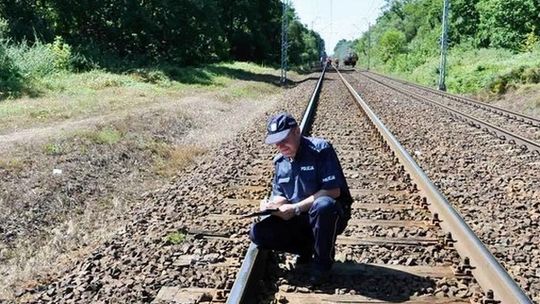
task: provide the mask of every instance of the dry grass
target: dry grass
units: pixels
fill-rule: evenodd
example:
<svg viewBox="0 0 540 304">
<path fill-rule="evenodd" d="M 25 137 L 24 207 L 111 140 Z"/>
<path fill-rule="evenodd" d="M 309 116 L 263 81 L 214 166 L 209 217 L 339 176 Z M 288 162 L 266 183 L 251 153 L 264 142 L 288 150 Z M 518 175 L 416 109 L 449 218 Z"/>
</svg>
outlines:
<svg viewBox="0 0 540 304">
<path fill-rule="evenodd" d="M 497 106 L 501 107 L 527 115 L 535 117 L 540 117 L 540 84 L 529 84 L 520 87 L 516 90 L 512 90 L 494 100 L 487 101 Z"/>
<path fill-rule="evenodd" d="M 6 170 L 7 171 L 15 173 L 13 174 L 17 174 L 19 173 L 24 169 L 25 165 L 24 161 L 19 158 L 12 158 L 3 156 L 3 157 L 0 161 L 0 169 Z"/>
<path fill-rule="evenodd" d="M 4 253 L 7 263 L 0 263 L 0 300 L 13 298 L 15 291 L 14 286 L 21 288 L 31 288 L 49 282 L 59 268 L 88 253 L 100 242 L 107 239 L 121 228 L 122 219 L 127 214 L 129 202 L 117 197 L 113 197 L 87 207 L 80 215 L 67 217 L 47 234 L 42 235 L 38 239 L 26 240 L 19 240 L 12 249 L 1 249 Z M 43 273 L 54 274 L 42 276 Z"/>
<path fill-rule="evenodd" d="M 158 174 L 164 177 L 170 177 L 174 176 L 183 169 L 192 164 L 197 156 L 199 156 L 207 152 L 207 149 L 192 145 L 172 146 L 162 143 L 155 143 L 153 150 L 155 152 L 156 158 L 154 167 L 154 171 Z"/>
</svg>

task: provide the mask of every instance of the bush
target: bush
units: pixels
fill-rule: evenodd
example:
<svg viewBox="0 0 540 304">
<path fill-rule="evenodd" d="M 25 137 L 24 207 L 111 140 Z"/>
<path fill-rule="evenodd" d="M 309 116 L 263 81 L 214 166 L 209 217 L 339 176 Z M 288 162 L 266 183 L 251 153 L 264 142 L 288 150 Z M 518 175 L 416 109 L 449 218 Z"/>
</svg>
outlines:
<svg viewBox="0 0 540 304">
<path fill-rule="evenodd" d="M 71 47 L 63 41 L 63 38 L 59 36 L 56 36 L 52 44 L 47 44 L 47 46 L 51 51 L 53 55 L 54 61 L 54 66 L 56 70 L 69 70 L 70 68 L 71 51 Z"/>
<path fill-rule="evenodd" d="M 138 68 L 140 69 L 135 69 L 128 72 L 130 75 L 139 80 L 146 83 L 156 84 L 161 83 L 165 83 L 169 81 L 169 78 L 163 71 L 151 69 L 146 69 Z"/>
<path fill-rule="evenodd" d="M 13 61 L 11 57 L 7 54 L 6 47 L 7 43 L 0 40 L 0 100 L 4 98 L 12 96 L 17 94 L 20 90 L 23 82 L 23 78 L 19 70 Z"/>
<path fill-rule="evenodd" d="M 521 82 L 525 84 L 532 83 L 539 83 L 540 81 L 540 68 L 536 67 L 532 67 L 525 69 L 521 75 Z"/>
<path fill-rule="evenodd" d="M 96 62 L 91 59 L 90 60 L 88 56 L 83 55 L 79 53 L 73 53 L 70 57 L 68 66 L 75 72 L 84 72 L 92 70 L 99 69 L 100 65 Z"/>
<path fill-rule="evenodd" d="M 400 54 L 404 52 L 406 45 L 406 39 L 405 34 L 398 30 L 393 29 L 389 29 L 384 33 L 380 39 L 379 44 L 379 50 L 378 54 L 382 61 L 386 62 Z"/>
<path fill-rule="evenodd" d="M 62 38 L 57 37 L 53 43 L 49 44 L 44 44 L 38 40 L 32 45 L 30 45 L 24 41 L 17 45 L 9 45 L 6 50 L 9 57 L 13 59 L 14 63 L 20 71 L 24 78 L 32 78 L 37 79 L 51 74 L 69 70 L 71 57 L 71 47 L 63 42 Z"/>
<path fill-rule="evenodd" d="M 14 63 L 22 75 L 26 79 L 37 79 L 55 72 L 55 56 L 47 46 L 38 41 L 34 45 L 30 46 L 24 41 L 17 45 L 10 45 L 7 49 L 8 56 L 13 59 Z"/>
<path fill-rule="evenodd" d="M 521 66 L 511 69 L 509 72 L 496 76 L 492 82 L 488 83 L 488 89 L 492 92 L 500 95 L 506 92 L 511 88 L 519 84 L 534 84 L 540 82 L 540 68 L 536 67 L 530 67 Z"/>
</svg>

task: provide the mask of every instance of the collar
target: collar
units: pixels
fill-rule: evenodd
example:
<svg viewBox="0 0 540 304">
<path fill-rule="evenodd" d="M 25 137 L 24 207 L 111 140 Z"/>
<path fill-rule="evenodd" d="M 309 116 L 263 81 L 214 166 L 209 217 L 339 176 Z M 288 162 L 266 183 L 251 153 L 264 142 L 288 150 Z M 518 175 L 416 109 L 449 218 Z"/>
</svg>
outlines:
<svg viewBox="0 0 540 304">
<path fill-rule="evenodd" d="M 291 163 L 300 161 L 305 153 L 305 150 L 308 145 L 307 141 L 308 141 L 306 137 L 301 135 L 300 142 L 296 155 L 292 158 L 285 158 Z"/>
</svg>

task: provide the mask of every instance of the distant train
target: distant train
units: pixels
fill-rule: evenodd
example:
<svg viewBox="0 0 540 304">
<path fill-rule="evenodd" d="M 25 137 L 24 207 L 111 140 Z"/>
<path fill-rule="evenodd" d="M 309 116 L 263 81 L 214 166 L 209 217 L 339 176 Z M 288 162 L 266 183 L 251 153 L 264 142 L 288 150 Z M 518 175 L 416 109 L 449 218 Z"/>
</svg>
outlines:
<svg viewBox="0 0 540 304">
<path fill-rule="evenodd" d="M 345 66 L 346 65 L 351 65 L 349 66 L 355 67 L 356 63 L 358 59 L 358 58 L 357 54 L 353 52 L 349 52 L 345 57 L 343 62 Z"/>
</svg>

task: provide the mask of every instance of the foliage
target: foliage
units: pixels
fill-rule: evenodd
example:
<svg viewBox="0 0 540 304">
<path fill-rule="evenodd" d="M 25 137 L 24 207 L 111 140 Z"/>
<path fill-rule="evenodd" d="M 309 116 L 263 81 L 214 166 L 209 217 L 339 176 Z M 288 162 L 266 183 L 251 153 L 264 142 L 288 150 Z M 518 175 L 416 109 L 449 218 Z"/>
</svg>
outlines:
<svg viewBox="0 0 540 304">
<path fill-rule="evenodd" d="M 318 34 L 313 31 L 309 30 L 299 21 L 293 8 L 289 6 L 288 11 L 287 18 L 289 18 L 288 41 L 288 49 L 289 65 L 298 66 L 312 62 L 317 62 L 321 54 L 320 54 L 324 49 L 324 42 Z"/>
<path fill-rule="evenodd" d="M 404 52 L 406 42 L 405 38 L 406 38 L 404 33 L 400 31 L 393 29 L 389 29 L 382 35 L 379 41 L 378 47 L 378 51 L 377 53 L 383 62 L 387 62 L 391 59 Z"/>
<path fill-rule="evenodd" d="M 24 78 L 28 80 L 39 78 L 54 73 L 56 57 L 49 46 L 38 41 L 31 45 L 28 42 L 24 41 L 18 44 L 10 44 L 7 48 L 7 53 L 14 63 Z"/>
<path fill-rule="evenodd" d="M 477 3 L 477 8 L 480 18 L 479 17 L 478 33 L 476 39 L 478 39 L 478 46 L 483 47 L 496 47 L 509 48 L 517 50 L 525 35 L 531 31 L 532 27 L 538 20 L 539 9 L 535 3 L 535 0 L 482 0 Z"/>
<path fill-rule="evenodd" d="M 485 91 L 495 95 L 503 93 L 514 87 L 524 84 L 531 84 L 539 82 L 540 74 L 539 68 L 540 64 L 540 49 L 530 53 L 525 53 L 515 54 L 511 50 L 499 49 L 470 49 L 470 45 L 459 45 L 449 51 L 448 58 L 448 73 L 451 77 L 447 79 L 447 89 L 453 92 L 466 93 Z M 438 57 L 432 57 L 423 64 L 406 73 L 397 73 L 398 76 L 416 82 L 433 87 L 436 86 Z"/>
<path fill-rule="evenodd" d="M 172 1 L 152 0 L 127 0 L 120 3 L 115 0 L 90 1 L 42 0 L 2 0 L 0 4 L 0 80 L 1 98 L 17 95 L 32 88 L 35 81 L 57 72 L 69 71 L 82 72 L 99 69 L 123 73 L 127 71 L 161 65 L 191 66 L 231 60 L 249 61 L 272 65 L 279 65 L 281 50 L 282 1 L 278 0 L 185 0 Z M 299 21 L 294 8 L 288 7 L 286 16 L 289 20 L 289 62 L 291 66 L 301 66 L 318 59 L 320 50 L 324 49 L 324 42 L 318 34 L 309 30 Z M 154 72 L 143 75 L 150 82 L 161 81 L 164 75 Z"/>
<path fill-rule="evenodd" d="M 18 68 L 15 64 L 12 58 L 8 55 L 7 48 L 7 42 L 0 40 L 0 100 L 9 96 L 16 95 L 20 91 L 23 82 L 23 78 Z"/>
<path fill-rule="evenodd" d="M 533 25 L 531 32 L 527 34 L 525 39 L 524 39 L 521 47 L 522 51 L 527 52 L 532 52 L 536 46 L 538 46 L 540 42 L 540 39 L 538 35 L 535 34 L 536 26 Z"/>
<path fill-rule="evenodd" d="M 253 61 L 274 64 L 280 61 L 280 43 L 282 3 L 278 0 L 186 0 L 172 1 L 150 0 L 126 0 L 120 4 L 115 0 L 91 1 L 40 0 L 5 0 L 0 5 L 0 17 L 7 19 L 9 26 L 8 34 L 14 41 L 32 44 L 37 41 L 50 42 L 55 39 L 56 46 L 61 46 L 59 36 L 85 56 L 77 57 L 76 68 L 94 67 L 98 61 L 101 66 L 106 66 L 110 58 L 122 58 L 121 67 L 132 61 L 138 64 L 155 64 L 163 61 L 187 65 L 192 65 L 227 60 Z M 289 26 L 291 62 L 302 64 L 318 55 L 318 51 L 312 49 L 318 36 L 307 30 L 305 26 L 298 22 L 294 9 L 290 8 L 287 16 L 291 21 Z"/>
<path fill-rule="evenodd" d="M 8 36 L 8 29 L 9 29 L 7 20 L 3 18 L 0 17 L 0 40 L 3 40 L 7 38 Z"/>
<path fill-rule="evenodd" d="M 517 85 L 534 82 L 538 75 L 533 64 L 539 64 L 540 50 L 539 40 L 540 8 L 537 0 L 451 0 L 450 5 L 448 38 L 449 47 L 447 88 L 452 91 L 463 92 L 472 92 L 480 90 L 487 90 L 494 94 L 499 94 Z M 360 56 L 358 65 L 366 66 L 368 54 L 371 67 L 385 72 L 392 73 L 429 85 L 434 85 L 438 76 L 443 0 L 386 0 L 386 5 L 376 24 L 355 41 L 355 48 Z"/>
<path fill-rule="evenodd" d="M 52 44 L 46 44 L 53 54 L 54 60 L 54 65 L 55 69 L 60 70 L 68 70 L 69 68 L 70 60 L 72 55 L 71 52 L 71 46 L 65 43 L 62 37 L 56 36 Z"/>
<path fill-rule="evenodd" d="M 19 43 L 12 43 L 8 40 L 0 40 L 0 99 L 17 96 L 24 91 L 31 94 L 36 81 L 52 74 L 63 72 L 70 69 L 70 64 L 72 56 L 70 46 L 63 42 L 62 38 L 58 37 L 51 44 L 43 44 L 40 40 L 36 40 L 31 46 L 26 40 Z"/>
</svg>

